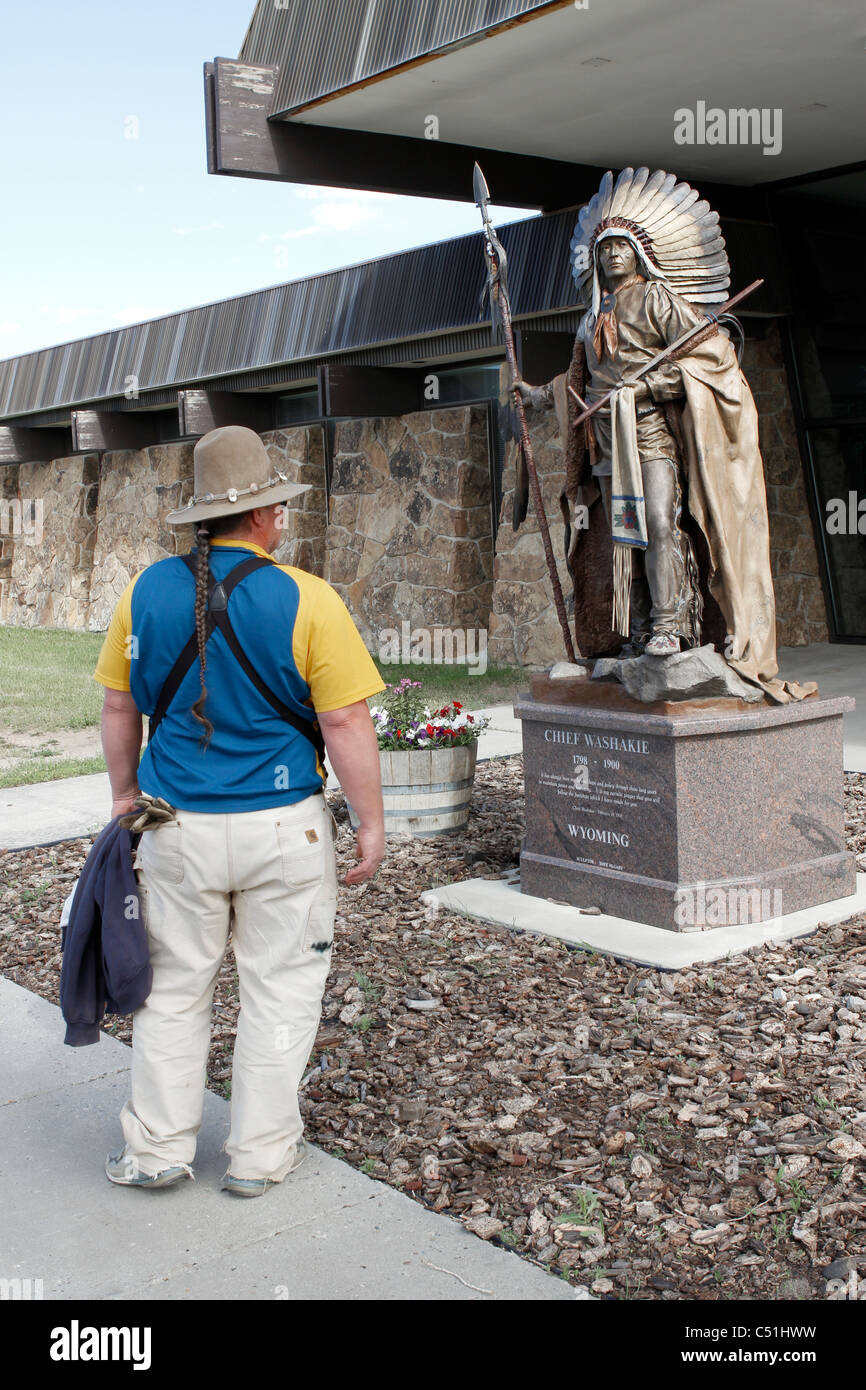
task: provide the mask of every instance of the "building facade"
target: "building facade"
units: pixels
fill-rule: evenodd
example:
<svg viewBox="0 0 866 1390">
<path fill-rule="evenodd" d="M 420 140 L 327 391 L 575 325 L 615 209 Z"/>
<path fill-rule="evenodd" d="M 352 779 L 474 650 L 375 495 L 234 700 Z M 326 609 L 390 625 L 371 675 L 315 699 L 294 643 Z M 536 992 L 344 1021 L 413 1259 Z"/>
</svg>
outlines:
<svg viewBox="0 0 866 1390">
<path fill-rule="evenodd" d="M 484 630 L 493 662 L 542 666 L 561 656 L 561 642 L 535 519 L 511 532 L 514 445 L 507 437 L 505 353 L 478 312 L 485 271 L 481 232 L 0 362 L 0 623 L 102 630 L 125 583 L 144 565 L 191 544 L 191 532 L 166 526 L 164 517 L 191 494 L 194 439 L 220 423 L 244 423 L 259 431 L 278 467 L 313 486 L 290 511 L 281 558 L 316 572 L 338 587 L 374 654 L 395 627 Z M 212 172 L 469 198 L 473 160 L 479 156 L 498 200 L 535 207 L 541 214 L 503 228 L 521 371 L 529 382 L 546 381 L 567 366 L 578 318 L 567 247 L 578 208 L 595 190 L 606 163 L 575 164 L 563 139 L 542 156 L 530 119 L 499 111 L 500 144 L 490 146 L 493 73 L 531 56 L 542 76 L 578 6 L 511 0 L 413 6 L 414 24 L 395 25 L 392 0 L 321 0 L 340 37 L 325 66 L 304 6 L 258 6 L 239 60 L 217 60 L 204 71 Z M 695 150 L 664 151 L 648 118 L 644 148 L 635 148 L 636 128 L 594 135 L 589 154 L 616 167 L 621 141 L 630 141 L 631 160 L 673 167 L 720 210 L 736 290 L 760 276 L 765 286 L 743 305 L 743 367 L 760 412 L 780 646 L 829 640 L 866 641 L 866 292 L 861 277 L 838 274 L 863 245 L 866 170 L 852 163 L 842 166 L 804 137 L 778 167 L 786 177 L 757 181 L 734 149 L 721 164 L 727 180 L 703 178 Z M 458 81 L 469 56 L 482 76 L 478 101 L 463 103 L 463 142 L 432 140 L 412 126 L 413 112 L 430 108 L 432 73 Z M 553 415 L 533 420 L 533 444 L 549 516 L 557 518 L 563 463 Z"/>
</svg>

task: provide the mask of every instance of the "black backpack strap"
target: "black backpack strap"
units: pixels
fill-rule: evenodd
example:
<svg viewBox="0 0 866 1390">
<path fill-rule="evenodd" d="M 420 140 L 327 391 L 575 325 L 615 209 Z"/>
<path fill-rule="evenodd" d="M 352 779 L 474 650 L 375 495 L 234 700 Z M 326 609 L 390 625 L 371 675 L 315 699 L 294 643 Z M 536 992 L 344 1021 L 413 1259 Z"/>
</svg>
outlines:
<svg viewBox="0 0 866 1390">
<path fill-rule="evenodd" d="M 212 610 L 215 624 L 223 635 L 232 653 L 258 691 L 284 721 L 305 735 L 315 747 L 320 763 L 324 766 L 325 752 L 324 740 L 314 715 L 312 719 L 306 718 L 290 708 L 267 686 L 245 653 L 229 618 L 227 609 L 217 607 Z M 219 585 L 214 596 L 214 602 L 219 603 Z"/>
<path fill-rule="evenodd" d="M 260 556 L 253 555 L 234 567 L 222 582 L 217 583 L 209 570 L 208 599 L 205 640 L 209 639 L 215 627 L 219 627 L 232 653 L 259 692 L 284 721 L 306 736 L 315 748 L 320 764 L 324 766 L 326 753 L 324 740 L 314 715 L 308 718 L 292 710 L 263 681 L 241 646 L 227 612 L 228 598 L 236 586 L 249 574 L 261 568 L 275 564 L 273 560 Z M 193 632 L 173 666 L 160 693 L 154 713 L 149 724 L 149 743 L 198 654 L 197 635 Z M 197 558 L 188 554 L 181 557 L 195 578 L 197 571 Z"/>
</svg>

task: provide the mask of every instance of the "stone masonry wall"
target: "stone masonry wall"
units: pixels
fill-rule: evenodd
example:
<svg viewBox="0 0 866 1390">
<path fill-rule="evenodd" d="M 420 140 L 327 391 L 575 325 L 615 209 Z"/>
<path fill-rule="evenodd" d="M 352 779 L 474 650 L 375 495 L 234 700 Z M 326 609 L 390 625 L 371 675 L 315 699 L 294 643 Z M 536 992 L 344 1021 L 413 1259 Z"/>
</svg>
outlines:
<svg viewBox="0 0 866 1390">
<path fill-rule="evenodd" d="M 9 625 L 84 628 L 87 622 L 90 577 L 96 533 L 96 514 L 98 483 L 98 461 L 96 455 L 80 455 L 42 463 L 22 464 L 17 467 L 16 491 L 24 509 L 32 503 L 41 503 L 41 527 L 31 526 L 31 532 L 4 538 L 3 560 L 10 560 L 3 586 L 0 621 Z"/>
<path fill-rule="evenodd" d="M 748 340 L 742 366 L 755 398 L 760 418 L 760 442 L 766 477 L 771 541 L 771 563 L 776 595 L 778 645 L 800 645 L 828 639 L 825 606 L 779 332 L 774 329 L 765 340 Z M 489 647 L 489 661 L 509 664 L 546 665 L 563 658 L 563 642 L 552 600 L 538 527 L 531 502 L 528 515 L 516 536 L 511 532 L 511 511 L 515 473 L 515 445 L 509 444 L 506 452 L 500 525 L 498 534 Z M 561 556 L 563 535 L 558 498 L 565 472 L 554 411 L 549 410 L 530 416 L 533 448 L 563 588 L 568 602 L 571 585 Z"/>
<path fill-rule="evenodd" d="M 13 533 L 13 525 L 4 525 L 0 532 L 0 622 L 5 621 L 4 609 L 12 590 L 11 579 L 12 561 L 17 541 Z M 4 502 L 14 503 L 19 500 L 19 465 L 7 465 L 0 468 L 0 498 Z M 3 518 L 12 516 L 11 510 L 7 512 L 4 505 Z"/>
<path fill-rule="evenodd" d="M 185 553 L 193 543 L 192 527 L 168 525 L 167 512 L 185 504 L 192 494 L 193 443 L 172 443 L 134 451 L 118 451 L 60 459 L 44 464 L 24 464 L 0 469 L 0 498 L 42 502 L 42 537 L 0 533 L 0 622 L 18 625 L 105 630 L 117 600 L 132 577 L 146 566 L 172 554 Z M 263 437 L 273 464 L 294 481 L 312 483 L 311 490 L 288 504 L 286 538 L 274 558 L 322 574 L 325 560 L 325 489 L 322 429 L 318 426 L 268 432 Z"/>
<path fill-rule="evenodd" d="M 87 626 L 92 630 L 106 629 L 116 604 L 127 584 L 141 569 L 169 555 L 185 553 L 191 546 L 191 528 L 170 526 L 164 519 L 168 512 L 186 503 L 192 494 L 192 444 L 156 445 L 146 449 L 108 452 L 103 455 L 100 467 L 96 543 L 90 587 L 90 603 Z"/>
<path fill-rule="evenodd" d="M 343 597 L 371 651 L 378 651 L 383 629 L 400 629 L 403 621 L 416 628 L 478 629 L 488 626 L 493 577 L 487 418 L 485 407 L 470 406 L 420 412 L 401 417 L 341 422 L 336 431 L 325 576 Z"/>
<path fill-rule="evenodd" d="M 273 431 L 262 434 L 272 463 L 293 482 L 311 484 L 311 490 L 288 502 L 285 539 L 273 556 L 279 563 L 288 564 L 323 577 L 325 569 L 326 498 L 323 431 L 321 425 Z"/>
</svg>

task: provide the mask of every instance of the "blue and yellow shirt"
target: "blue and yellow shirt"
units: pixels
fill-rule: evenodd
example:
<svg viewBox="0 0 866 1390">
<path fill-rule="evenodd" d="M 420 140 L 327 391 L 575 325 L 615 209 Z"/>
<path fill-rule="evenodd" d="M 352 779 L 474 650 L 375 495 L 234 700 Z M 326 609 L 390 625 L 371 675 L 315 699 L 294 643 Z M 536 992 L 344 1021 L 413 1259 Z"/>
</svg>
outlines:
<svg viewBox="0 0 866 1390">
<path fill-rule="evenodd" d="M 215 728 L 207 749 L 202 748 L 202 727 L 189 711 L 200 695 L 200 668 L 197 656 L 145 751 L 139 770 L 139 788 L 183 810 L 216 813 L 242 812 L 292 804 L 322 789 L 324 775 L 310 739 L 281 719 L 255 687 L 229 649 L 221 632 L 216 629 L 207 642 L 205 679 L 208 693 L 204 712 Z M 229 615 L 241 645 L 266 685 L 291 708 L 326 712 L 367 699 L 385 687 L 344 603 L 326 581 L 289 565 L 272 565 L 250 573 L 229 595 Z M 146 568 L 127 586 L 114 611 L 97 664 L 95 679 L 111 689 L 130 691 L 140 712 L 152 716 L 163 684 L 194 628 L 195 579 L 181 557 L 169 557 Z M 253 542 L 219 538 L 211 542 L 210 569 L 218 583 L 250 552 L 267 557 L 267 552 Z"/>
</svg>

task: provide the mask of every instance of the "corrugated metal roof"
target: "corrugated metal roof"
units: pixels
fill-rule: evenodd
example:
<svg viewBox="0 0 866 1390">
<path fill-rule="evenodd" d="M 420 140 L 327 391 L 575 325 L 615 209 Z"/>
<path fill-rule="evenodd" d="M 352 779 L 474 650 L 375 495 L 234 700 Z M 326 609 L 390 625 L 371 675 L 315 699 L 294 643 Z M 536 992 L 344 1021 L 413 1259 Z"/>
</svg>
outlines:
<svg viewBox="0 0 866 1390">
<path fill-rule="evenodd" d="M 325 357 L 474 328 L 481 322 L 480 298 L 486 275 L 479 232 L 211 304 L 0 362 L 0 419 L 122 397 L 131 377 L 140 393 Z M 515 316 L 543 313 L 574 303 L 574 290 L 568 267 L 568 246 L 574 222 L 573 210 L 545 218 L 530 218 L 501 228 L 501 238 L 509 257 L 512 305 Z"/>
<path fill-rule="evenodd" d="M 314 100 L 469 38 L 534 10 L 546 8 L 552 0 L 314 0 L 284 0 L 279 9 L 274 0 L 258 0 L 238 61 L 280 67 L 272 114 L 283 114 Z"/>
<path fill-rule="evenodd" d="M 61 423 L 64 410 L 111 401 L 129 410 L 171 401 L 172 389 L 210 382 L 223 389 L 246 390 L 309 379 L 320 362 L 337 356 L 348 364 L 376 363 L 386 365 L 482 351 L 491 344 L 486 308 L 481 317 L 481 296 L 486 274 L 481 231 L 229 299 L 0 362 L 0 420 L 37 416 L 39 424 Z M 569 246 L 576 210 L 569 210 L 508 224 L 498 230 L 508 256 L 510 297 L 514 318 L 527 328 L 576 328 L 575 292 L 569 266 Z M 788 291 L 775 229 L 768 225 L 723 222 L 736 287 L 766 276 L 766 286 L 744 305 L 745 316 L 789 312 Z M 139 398 L 127 402 L 124 392 L 135 377 Z"/>
</svg>

